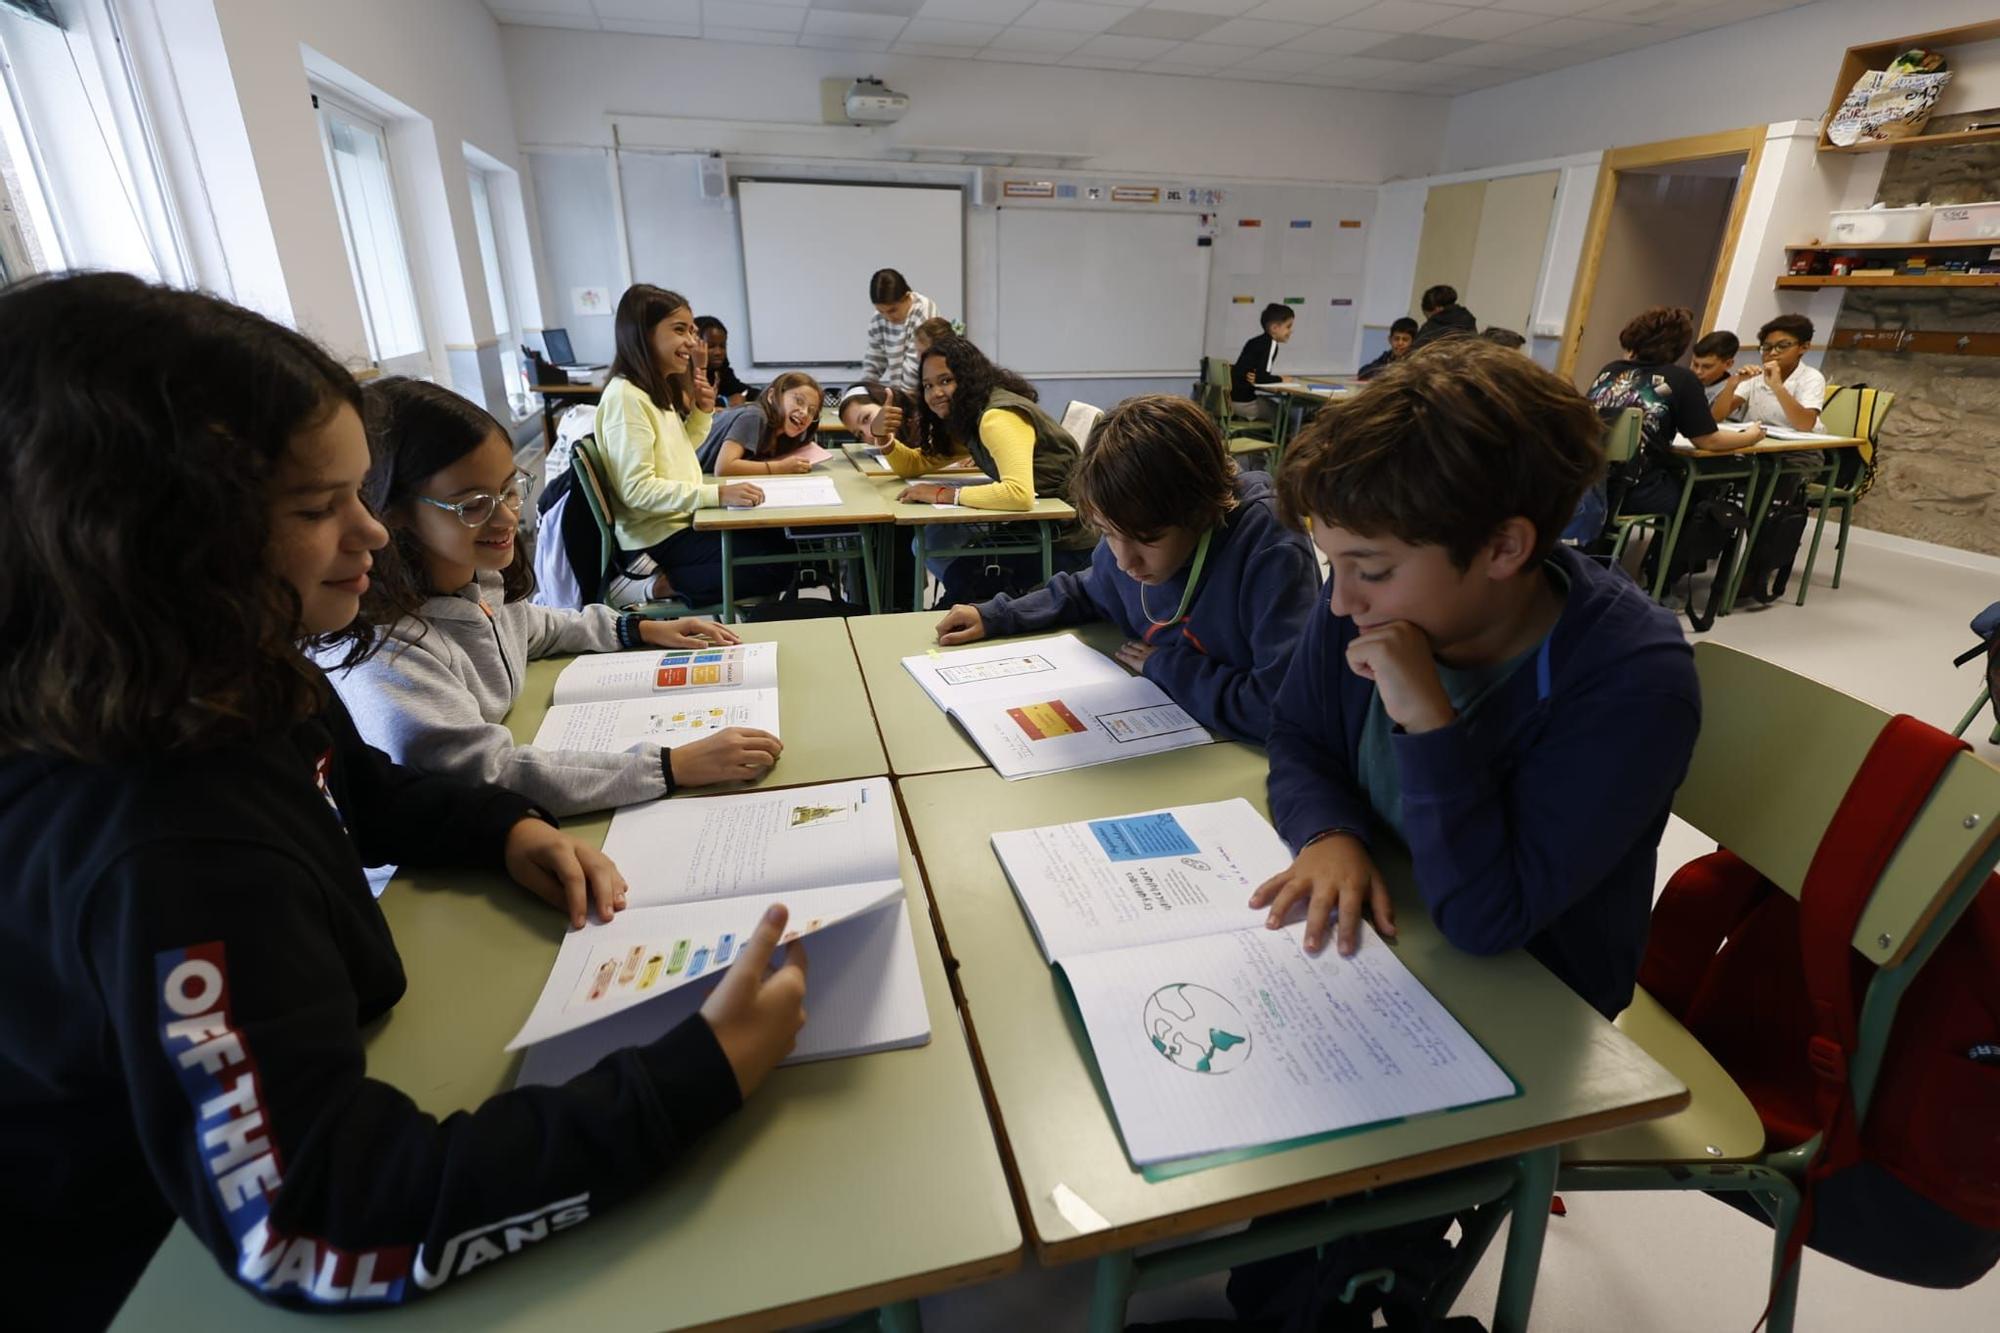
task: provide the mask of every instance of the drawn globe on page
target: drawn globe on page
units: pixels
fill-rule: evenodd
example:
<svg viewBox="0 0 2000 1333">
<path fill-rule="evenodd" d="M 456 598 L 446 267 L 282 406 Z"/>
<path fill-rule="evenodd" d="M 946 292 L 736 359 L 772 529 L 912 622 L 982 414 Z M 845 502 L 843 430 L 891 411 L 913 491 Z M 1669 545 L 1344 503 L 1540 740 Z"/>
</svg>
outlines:
<svg viewBox="0 0 2000 1333">
<path fill-rule="evenodd" d="M 1227 1073 L 1247 1062 L 1252 1049 L 1249 1026 L 1238 1008 L 1228 998 L 1208 988 L 1188 983 L 1177 983 L 1156 989 L 1144 1005 L 1143 1022 L 1148 1038 L 1159 1053 L 1180 1068 L 1203 1074 Z"/>
</svg>

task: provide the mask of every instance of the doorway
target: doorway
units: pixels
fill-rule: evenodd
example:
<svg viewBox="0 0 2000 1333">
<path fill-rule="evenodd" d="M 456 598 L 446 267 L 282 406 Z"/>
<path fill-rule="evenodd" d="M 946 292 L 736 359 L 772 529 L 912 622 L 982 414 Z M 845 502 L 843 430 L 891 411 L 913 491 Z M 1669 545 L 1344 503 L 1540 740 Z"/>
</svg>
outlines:
<svg viewBox="0 0 2000 1333">
<path fill-rule="evenodd" d="M 1712 329 L 1766 132 L 1758 128 L 1608 151 L 1601 167 L 1558 371 L 1586 388 L 1601 366 L 1622 356 L 1617 336 L 1629 318 L 1651 305 L 1685 306 L 1696 314 L 1697 337 Z"/>
</svg>

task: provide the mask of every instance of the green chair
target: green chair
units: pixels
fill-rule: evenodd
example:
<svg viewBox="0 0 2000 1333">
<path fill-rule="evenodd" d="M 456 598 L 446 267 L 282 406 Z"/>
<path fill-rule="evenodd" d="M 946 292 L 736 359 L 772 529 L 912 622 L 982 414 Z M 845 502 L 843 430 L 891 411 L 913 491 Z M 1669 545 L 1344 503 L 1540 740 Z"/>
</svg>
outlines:
<svg viewBox="0 0 2000 1333">
<path fill-rule="evenodd" d="M 1746 654 L 1710 642 L 1694 648 L 1703 701 L 1703 726 L 1687 777 L 1675 799 L 1675 813 L 1749 862 L 1788 894 L 1798 895 L 1817 843 L 1888 715 L 1866 703 Z M 1622 1031 L 1690 1087 L 1691 1103 L 1676 1115 L 1579 1140 L 1565 1147 L 1558 1188 L 1564 1190 L 1690 1190 L 1749 1193 L 1774 1222 L 1770 1329 L 1788 1333 L 1795 1315 L 1799 1267 L 1784 1268 L 1785 1243 L 1799 1214 L 1801 1183 L 1818 1141 L 1769 1152 L 1759 1115 L 1732 1078 L 1673 1016 L 1642 991 L 1616 1022 Z M 1851 943 L 1876 969 L 1866 989 L 1851 1079 L 1857 1114 L 1864 1122 L 1888 1045 L 1898 1004 L 1909 984 L 1985 883 L 2000 854 L 2000 770 L 1968 753 L 1955 757 L 1879 880 Z"/>
<path fill-rule="evenodd" d="M 1632 461 L 1638 454 L 1642 438 L 1643 414 L 1638 407 L 1627 407 L 1607 424 L 1603 442 L 1608 467 L 1614 470 Z M 1615 534 L 1609 557 L 1611 565 L 1618 565 L 1634 532 L 1642 528 L 1656 533 L 1671 516 L 1663 514 L 1630 514 L 1621 512 L 1607 518 L 1607 527 Z"/>
<path fill-rule="evenodd" d="M 1879 457 L 1879 433 L 1882 421 L 1894 403 L 1895 393 L 1861 386 L 1829 387 L 1826 405 L 1821 414 L 1820 429 L 1827 433 L 1868 440 L 1866 446 L 1838 451 L 1831 483 L 1807 485 L 1805 495 L 1807 507 L 1819 512 L 1795 604 L 1803 605 L 1811 583 L 1812 573 L 1829 508 L 1839 508 L 1839 521 L 1833 589 L 1840 586 L 1854 503 L 1871 487 Z"/>
<path fill-rule="evenodd" d="M 618 565 L 619 550 L 612 521 L 609 492 L 603 483 L 604 467 L 595 449 L 594 438 L 585 437 L 573 445 L 572 470 L 575 488 L 582 496 L 597 528 L 603 567 L 597 572 L 598 596 L 601 600 L 613 574 L 622 572 Z M 692 606 L 679 598 L 650 601 L 622 608 L 649 619 L 670 619 L 690 615 L 717 616 L 721 606 Z"/>
<path fill-rule="evenodd" d="M 1236 416 L 1231 405 L 1231 363 L 1218 358 L 1206 357 L 1203 361 L 1203 406 L 1215 420 L 1232 454 L 1267 452 L 1273 448 L 1274 422 Z"/>
</svg>

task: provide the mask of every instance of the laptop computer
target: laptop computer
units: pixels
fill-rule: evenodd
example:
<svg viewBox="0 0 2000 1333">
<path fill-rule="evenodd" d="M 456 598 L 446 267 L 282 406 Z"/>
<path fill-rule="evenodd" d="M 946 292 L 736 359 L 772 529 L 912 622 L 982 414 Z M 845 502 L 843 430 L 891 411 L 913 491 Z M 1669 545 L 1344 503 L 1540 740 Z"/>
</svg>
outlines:
<svg viewBox="0 0 2000 1333">
<path fill-rule="evenodd" d="M 569 336 L 565 328 L 547 328 L 542 331 L 544 346 L 550 363 L 566 371 L 594 371 L 604 369 L 602 364 L 586 364 L 577 362 Z"/>
</svg>

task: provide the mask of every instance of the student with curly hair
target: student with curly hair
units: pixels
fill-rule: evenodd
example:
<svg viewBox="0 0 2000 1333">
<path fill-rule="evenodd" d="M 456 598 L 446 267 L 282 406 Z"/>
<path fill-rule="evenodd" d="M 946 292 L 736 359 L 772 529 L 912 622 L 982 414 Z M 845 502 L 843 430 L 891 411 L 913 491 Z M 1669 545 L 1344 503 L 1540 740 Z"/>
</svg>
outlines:
<svg viewBox="0 0 2000 1333">
<path fill-rule="evenodd" d="M 460 1276 L 458 1241 L 567 1204 L 559 1230 L 634 1195 L 740 1104 L 790 1048 L 803 1021 L 803 965 L 765 972 L 784 914 L 775 911 L 698 1016 L 560 1086 L 511 1089 L 442 1122 L 367 1072 L 362 1030 L 403 997 L 404 968 L 362 868 L 387 860 L 504 872 L 578 924 L 621 907 L 626 885 L 613 865 L 513 791 L 405 770 L 368 746 L 300 645 L 368 651 L 351 626 L 387 534 L 363 498 L 370 460 L 356 383 L 336 361 L 299 333 L 216 299 L 112 273 L 31 281 L 0 292 L 0 430 L 9 443 L 0 503 L 0 859 L 0 1116 L 0 1166 L 12 1206 L 0 1232 L 11 1274 L 7 1314 L 16 1327 L 104 1327 L 178 1216 L 246 1290 L 297 1309 L 403 1305 Z"/>
</svg>

